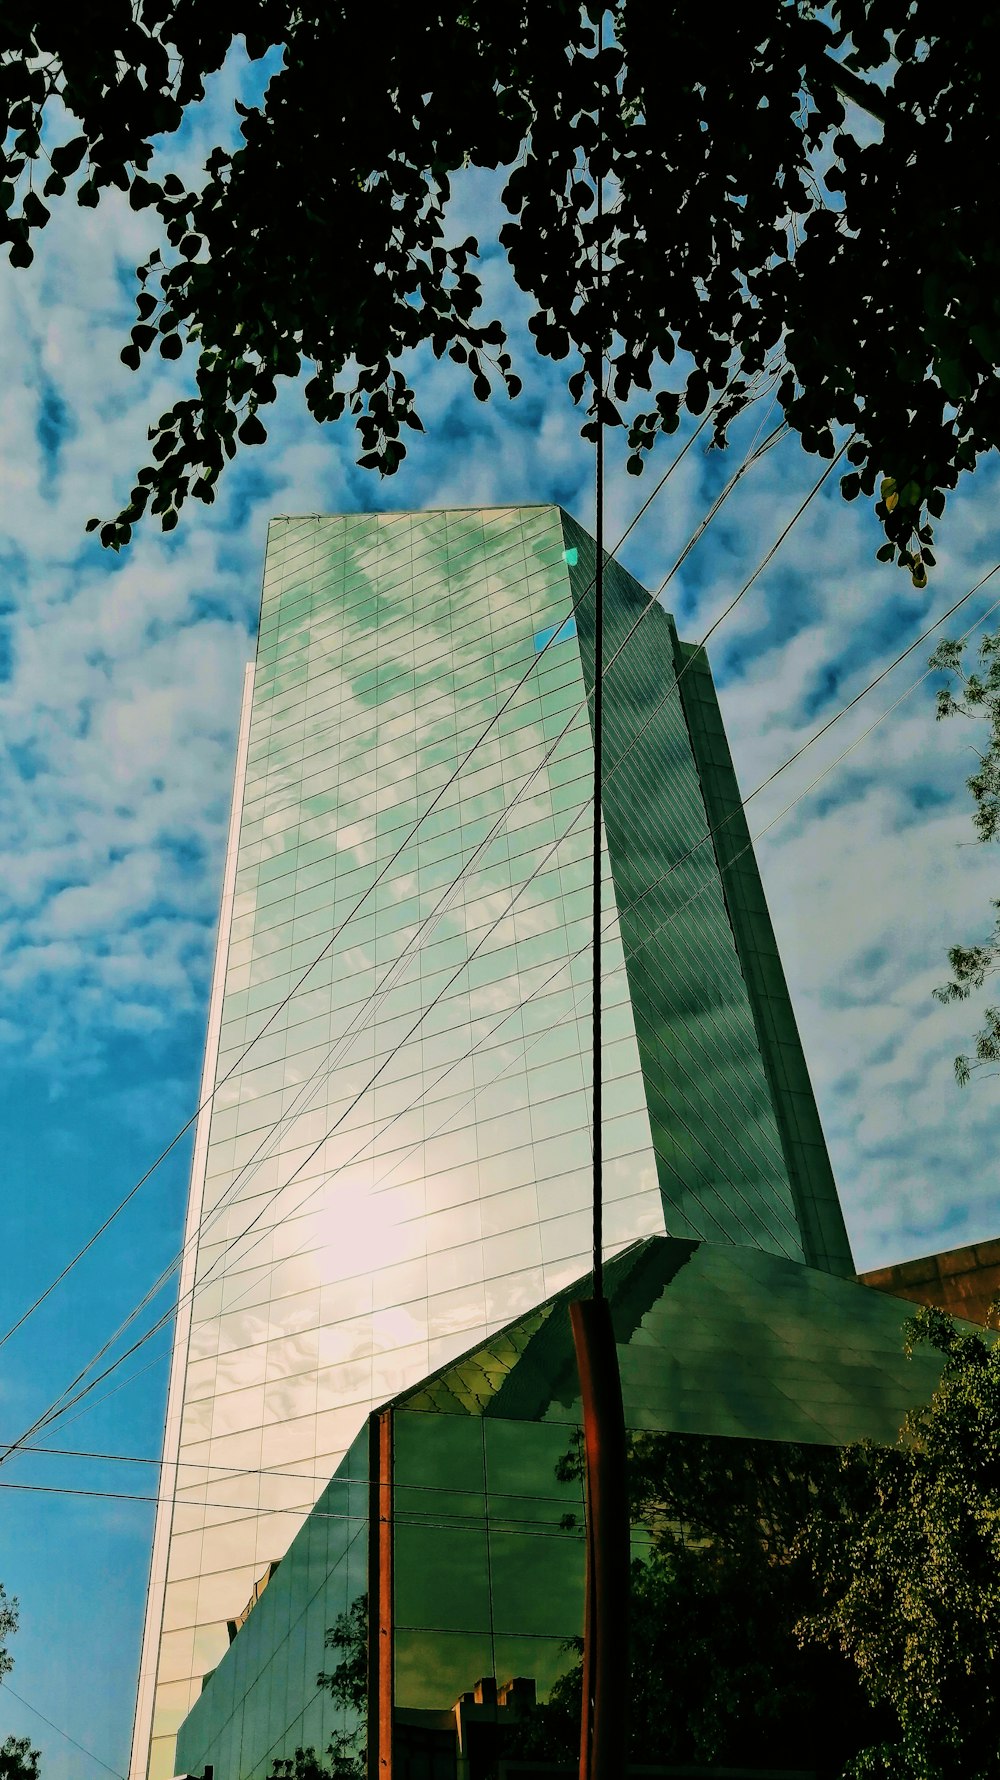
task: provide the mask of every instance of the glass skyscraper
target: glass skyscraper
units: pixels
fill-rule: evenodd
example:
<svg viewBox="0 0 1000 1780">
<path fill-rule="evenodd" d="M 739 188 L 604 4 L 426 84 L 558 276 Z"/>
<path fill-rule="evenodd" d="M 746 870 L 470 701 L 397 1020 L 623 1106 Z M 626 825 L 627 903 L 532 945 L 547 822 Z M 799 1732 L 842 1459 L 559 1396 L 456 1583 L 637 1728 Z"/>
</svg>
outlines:
<svg viewBox="0 0 1000 1780">
<path fill-rule="evenodd" d="M 588 1270 L 590 1241 L 590 943 L 594 542 L 557 507 L 278 518 L 269 529 L 257 660 L 247 679 L 204 1072 L 205 1109 L 197 1127 L 130 1780 L 172 1776 L 176 1727 L 371 1411 Z M 604 954 L 605 1233 L 609 1250 L 655 1233 L 741 1245 L 839 1275 L 853 1271 L 842 1219 L 705 658 L 679 642 L 672 619 L 615 563 L 606 567 Z"/>
</svg>

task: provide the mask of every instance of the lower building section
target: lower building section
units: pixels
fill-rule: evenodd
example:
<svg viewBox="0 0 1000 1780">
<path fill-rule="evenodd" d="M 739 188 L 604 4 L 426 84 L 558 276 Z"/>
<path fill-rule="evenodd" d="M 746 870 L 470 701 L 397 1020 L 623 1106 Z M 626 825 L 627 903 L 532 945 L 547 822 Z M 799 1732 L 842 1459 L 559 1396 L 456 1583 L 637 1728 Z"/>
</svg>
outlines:
<svg viewBox="0 0 1000 1780">
<path fill-rule="evenodd" d="M 480 1772 L 557 1776 L 571 1767 L 585 1566 L 579 1394 L 568 1304 L 589 1287 L 581 1280 L 373 1413 L 179 1730 L 178 1769 L 220 1780 L 269 1780 L 300 1749 L 315 1749 L 331 1773 L 385 1776 L 385 1780 L 477 1780 Z M 842 1444 L 862 1438 L 891 1443 L 908 1408 L 932 1394 L 941 1358 L 929 1348 L 903 1355 L 907 1304 L 821 1270 L 761 1252 L 668 1237 L 637 1242 L 607 1264 L 606 1275 L 632 1453 L 634 1636 L 659 1638 L 657 1592 L 698 1547 L 656 1502 L 655 1469 L 668 1436 L 688 1473 L 747 1492 L 762 1465 L 782 1465 L 798 1488 Z M 734 1732 L 746 1762 L 720 1762 L 719 1772 L 806 1777 L 828 1771 L 815 1756 L 819 1727 L 803 1723 L 801 1759 L 790 1760 L 785 1732 L 765 1735 L 749 1723 Z M 655 1700 L 639 1699 L 637 1772 L 697 1772 L 680 1745 L 664 1767 Z M 736 1674 L 740 1661 L 721 1649 L 722 1666 Z M 737 1645 L 757 1642 L 737 1624 Z"/>
</svg>

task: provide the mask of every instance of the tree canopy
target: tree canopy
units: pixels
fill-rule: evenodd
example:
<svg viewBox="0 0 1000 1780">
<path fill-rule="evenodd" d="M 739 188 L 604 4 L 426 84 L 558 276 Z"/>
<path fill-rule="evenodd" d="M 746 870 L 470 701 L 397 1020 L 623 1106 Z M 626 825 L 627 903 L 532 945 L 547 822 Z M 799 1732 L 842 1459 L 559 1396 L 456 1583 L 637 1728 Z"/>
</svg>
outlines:
<svg viewBox="0 0 1000 1780">
<path fill-rule="evenodd" d="M 1000 837 L 1000 635 L 985 635 L 979 647 L 979 666 L 966 669 L 964 643 L 950 639 L 941 643 L 929 663 L 949 677 L 937 694 L 937 719 L 959 716 L 987 725 L 987 736 L 975 750 L 977 766 L 965 783 L 973 798 L 973 823 L 977 839 L 985 844 Z M 993 900 L 994 930 L 985 940 L 969 945 L 957 944 L 948 949 L 951 980 L 932 991 L 940 1002 L 967 1001 L 1000 969 L 1000 900 Z M 955 1060 L 955 1074 L 960 1085 L 967 1086 L 974 1072 L 1000 1062 L 1000 1006 L 987 1006 L 975 1041 L 974 1058 L 962 1053 Z"/>
<path fill-rule="evenodd" d="M 40 1752 L 32 1747 L 29 1739 L 9 1735 L 0 1744 L 0 1780 L 37 1780 L 40 1773 Z M 0 1685 L 13 1669 L 14 1661 L 8 1647 L 8 1640 L 17 1632 L 19 1620 L 18 1601 L 7 1595 L 4 1585 L 0 1582 Z"/>
<path fill-rule="evenodd" d="M 938 1310 L 920 1309 L 906 1326 L 907 1349 L 929 1341 L 943 1356 L 941 1379 L 929 1402 L 910 1412 L 893 1447 L 864 1442 L 840 1450 L 820 1445 L 639 1432 L 629 1442 L 630 1516 L 647 1547 L 632 1565 L 630 1621 L 630 1754 L 633 1762 L 809 1769 L 825 1780 L 987 1780 L 995 1775 L 1000 1668 L 996 1628 L 1000 1611 L 1000 1340 L 957 1324 Z M 365 1773 L 368 1601 L 361 1595 L 325 1635 L 336 1664 L 316 1677 L 354 1727 L 332 1741 L 325 1762 L 310 1748 L 275 1763 L 273 1780 L 347 1780 Z M 505 1726 L 506 1757 L 575 1766 L 580 1721 L 580 1640 L 568 1640 L 566 1669 L 543 1702 Z M 573 1444 L 557 1469 L 564 1481 L 580 1472 L 580 1446 Z"/>
<path fill-rule="evenodd" d="M 930 1341 L 945 1356 L 941 1381 L 929 1404 L 909 1414 L 895 1448 L 863 1444 L 843 1451 L 837 1482 L 812 1515 L 806 1539 L 824 1605 L 801 1629 L 805 1635 L 837 1646 L 851 1658 L 872 1704 L 889 1709 L 895 1722 L 894 1735 L 870 1747 L 847 1768 L 849 1775 L 894 1780 L 987 1780 L 996 1773 L 1000 1662 L 996 1629 L 1000 1598 L 1000 1526 L 996 1491 L 1000 1472 L 1000 1344 L 977 1331 L 963 1332 L 940 1311 L 920 1310 L 910 1326 L 910 1341 Z"/>
<path fill-rule="evenodd" d="M 838 1469 L 837 1451 L 821 1446 L 645 1432 L 629 1438 L 629 1479 L 632 1522 L 647 1535 L 648 1549 L 631 1567 L 629 1750 L 633 1763 L 810 1770 L 831 1780 L 861 1748 L 892 1725 L 869 1705 L 855 1667 L 833 1640 L 800 1640 L 799 1623 L 819 1610 L 822 1599 L 803 1534 L 816 1504 L 826 1501 Z M 511 1751 L 539 1760 L 572 1758 L 579 1734 L 581 1668 L 578 1660 L 510 1739 Z M 571 1453 L 561 1473 L 571 1475 L 579 1461 Z"/>
<path fill-rule="evenodd" d="M 633 1520 L 650 1534 L 649 1559 L 633 1564 L 632 1693 L 634 1759 L 807 1767 L 848 1780 L 987 1780 L 995 1774 L 1000 1693 L 1000 1654 L 996 1631 L 1000 1599 L 1000 1340 L 962 1328 L 940 1311 L 921 1308 L 907 1326 L 907 1348 L 929 1341 L 943 1356 L 942 1377 L 929 1402 L 909 1413 L 894 1447 L 864 1442 L 842 1449 L 663 1434 L 634 1435 L 629 1459 Z M 579 1666 L 570 1669 L 528 1727 L 531 1754 L 570 1753 L 579 1697 Z"/>
<path fill-rule="evenodd" d="M 137 319 L 122 358 L 136 368 L 145 354 L 193 355 L 194 388 L 151 427 L 152 452 L 119 516 L 100 527 L 103 543 L 119 548 L 146 511 L 170 529 L 189 494 L 210 502 L 227 458 L 266 437 L 262 416 L 281 378 L 306 373 L 305 398 L 318 421 L 353 418 L 363 466 L 392 474 L 419 419 L 420 347 L 465 365 L 478 398 L 521 387 L 500 318 L 486 313 L 476 258 L 488 243 L 452 237 L 448 209 L 454 175 L 467 167 L 505 170 L 499 241 L 532 308 L 529 326 L 539 354 L 568 362 L 569 388 L 591 434 L 597 421 L 626 427 L 633 471 L 659 435 L 710 406 L 719 444 L 765 367 L 775 367 L 783 413 L 807 450 L 831 458 L 836 428 L 850 436 L 843 494 L 874 496 L 887 539 L 880 552 L 923 582 L 946 492 L 1000 438 L 1000 232 L 994 186 L 1000 9 L 945 7 L 936 0 L 747 0 L 724 19 L 697 0 L 616 0 L 603 49 L 578 0 L 391 0 L 376 10 L 355 0 L 98 0 L 84 12 L 13 0 L 0 16 L 0 100 L 6 129 L 0 178 L 0 235 L 15 266 L 27 265 L 54 203 L 68 195 L 93 208 L 111 186 L 156 215 L 162 241 L 138 270 Z M 281 52 L 261 103 L 240 106 L 239 139 L 214 147 L 194 182 L 169 169 L 170 141 L 239 36 L 252 59 Z"/>
</svg>

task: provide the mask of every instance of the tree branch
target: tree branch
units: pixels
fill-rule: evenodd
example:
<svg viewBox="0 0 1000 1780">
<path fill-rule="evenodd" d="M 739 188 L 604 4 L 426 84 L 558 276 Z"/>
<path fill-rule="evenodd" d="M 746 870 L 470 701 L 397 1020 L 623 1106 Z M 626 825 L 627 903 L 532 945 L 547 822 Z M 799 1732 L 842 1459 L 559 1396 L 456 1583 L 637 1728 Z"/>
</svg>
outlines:
<svg viewBox="0 0 1000 1780">
<path fill-rule="evenodd" d="M 841 95 L 867 112 L 885 127 L 891 115 L 891 109 L 880 89 L 868 84 L 843 64 L 829 57 L 833 70 L 833 84 Z"/>
</svg>

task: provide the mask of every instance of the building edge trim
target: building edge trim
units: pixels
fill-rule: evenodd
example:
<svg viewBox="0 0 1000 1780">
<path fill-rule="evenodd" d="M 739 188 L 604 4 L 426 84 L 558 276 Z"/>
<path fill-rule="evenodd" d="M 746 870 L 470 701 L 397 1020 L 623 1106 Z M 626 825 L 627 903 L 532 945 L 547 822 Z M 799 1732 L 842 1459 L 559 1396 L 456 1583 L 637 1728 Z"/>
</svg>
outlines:
<svg viewBox="0 0 1000 1780">
<path fill-rule="evenodd" d="M 197 1234 L 202 1217 L 212 1105 L 207 1101 L 216 1085 L 225 982 L 235 897 L 237 863 L 247 767 L 255 673 L 254 663 L 245 666 L 236 762 L 199 1099 L 200 1111 L 196 1125 L 178 1293 L 178 1306 L 171 1357 L 163 1449 L 140 1658 L 128 1780 L 147 1780 L 150 1757 L 169 1550 L 176 1493 L 184 1394 L 191 1326 L 191 1298 L 198 1255 Z"/>
</svg>

